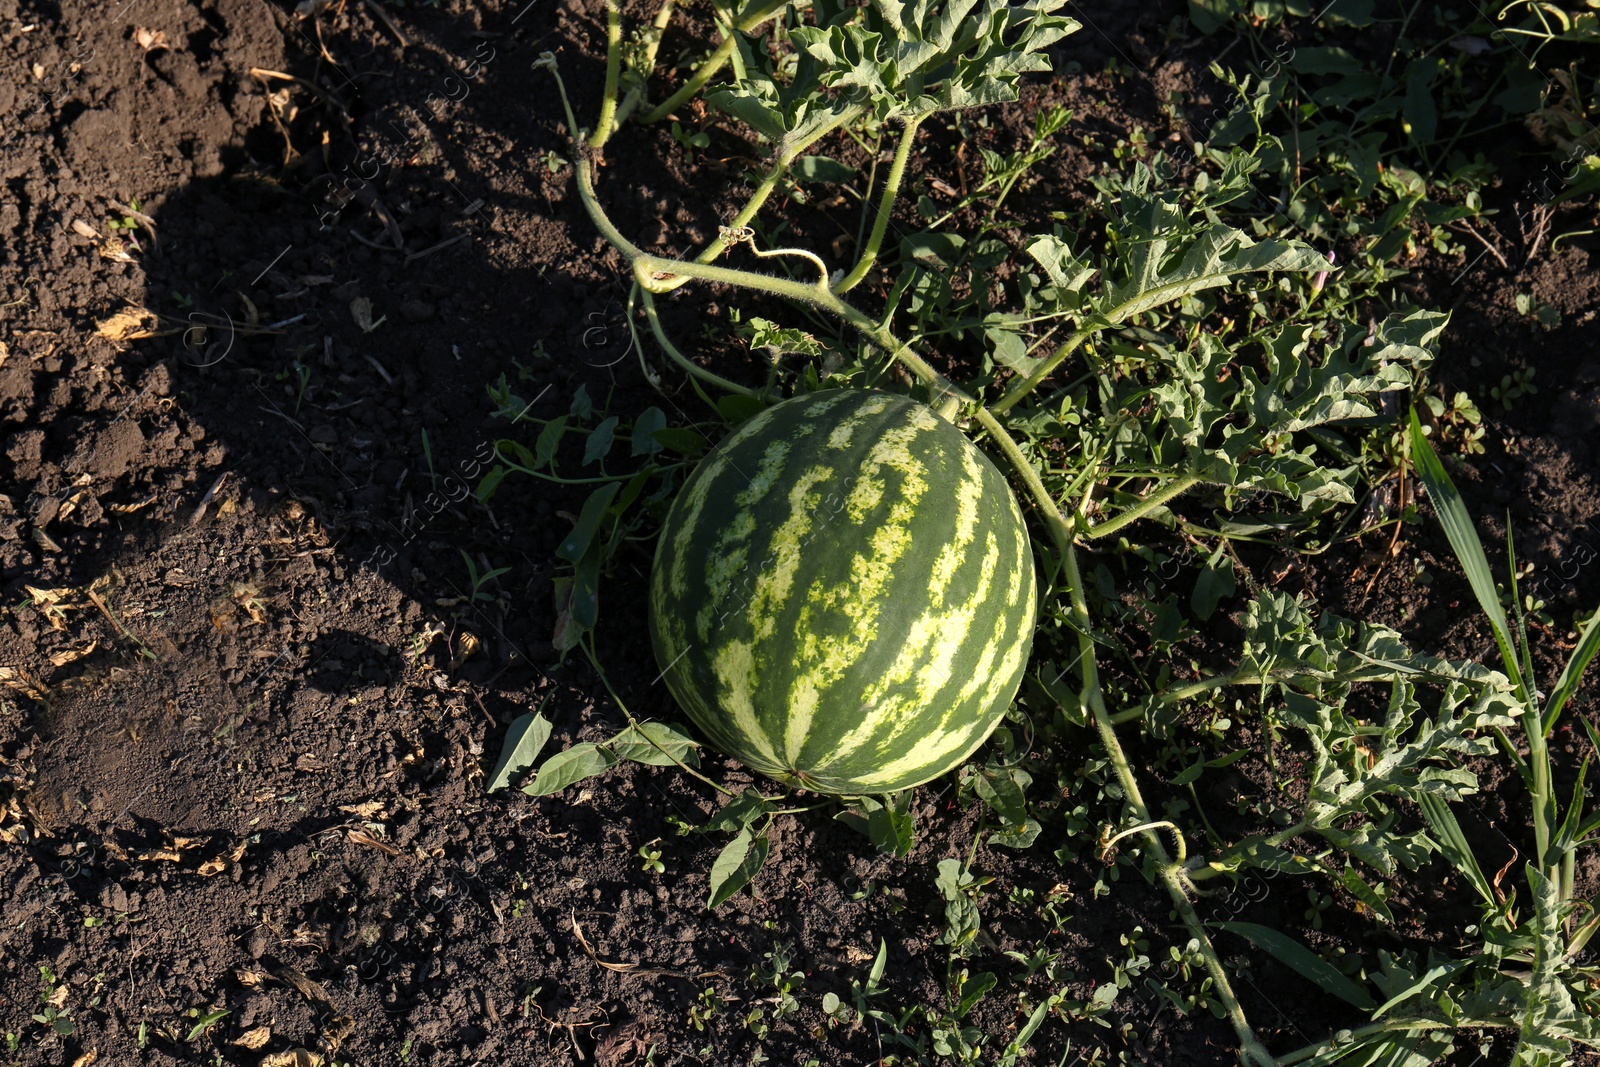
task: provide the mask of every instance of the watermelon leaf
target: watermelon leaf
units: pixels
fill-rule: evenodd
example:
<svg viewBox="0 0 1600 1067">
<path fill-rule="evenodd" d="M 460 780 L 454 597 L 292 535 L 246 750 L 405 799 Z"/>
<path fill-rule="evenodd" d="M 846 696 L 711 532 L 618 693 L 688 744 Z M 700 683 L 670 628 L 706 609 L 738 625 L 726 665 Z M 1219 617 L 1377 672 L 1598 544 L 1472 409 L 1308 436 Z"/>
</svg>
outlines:
<svg viewBox="0 0 1600 1067">
<path fill-rule="evenodd" d="M 646 409 L 634 423 L 631 438 L 631 455 L 635 457 L 643 455 L 652 455 L 660 451 L 663 446 L 655 436 L 656 431 L 666 428 L 666 415 L 658 408 L 653 406 Z"/>
<path fill-rule="evenodd" d="M 770 841 L 764 834 L 757 838 L 747 826 L 723 848 L 714 862 L 710 874 L 710 893 L 706 907 L 714 909 L 748 884 L 764 863 L 770 848 Z"/>
<path fill-rule="evenodd" d="M 518 716 L 511 723 L 498 761 L 486 784 L 486 792 L 494 792 L 509 784 L 510 779 L 531 765 L 549 739 L 552 727 L 539 710 Z"/>
<path fill-rule="evenodd" d="M 556 792 L 589 777 L 602 773 L 618 762 L 617 757 L 607 749 L 592 743 L 580 743 L 552 756 L 540 769 L 533 783 L 522 790 L 530 796 L 545 796 Z"/>
</svg>

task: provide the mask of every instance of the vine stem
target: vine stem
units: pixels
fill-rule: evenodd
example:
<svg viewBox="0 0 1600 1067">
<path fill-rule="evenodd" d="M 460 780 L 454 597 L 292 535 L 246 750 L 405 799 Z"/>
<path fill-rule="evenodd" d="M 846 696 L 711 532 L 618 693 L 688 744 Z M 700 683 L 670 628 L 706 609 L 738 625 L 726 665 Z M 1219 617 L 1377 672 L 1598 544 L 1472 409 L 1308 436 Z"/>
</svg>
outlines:
<svg viewBox="0 0 1600 1067">
<path fill-rule="evenodd" d="M 1181 866 L 1171 859 L 1155 830 L 1148 826 L 1154 823 L 1132 768 L 1116 734 L 1100 688 L 1089 615 L 1074 547 L 1069 541 L 1065 555 L 1067 583 L 1079 641 L 1083 689 L 1080 699 L 1090 711 L 1134 817 L 1148 828 L 1143 830 L 1145 841 L 1155 859 L 1157 873 L 1191 936 L 1198 942 L 1205 966 L 1213 980 L 1217 997 L 1235 1031 L 1243 1057 L 1259 1067 L 1275 1067 L 1277 1062 L 1254 1034 L 1235 995 L 1222 961 L 1190 900 Z"/>
<path fill-rule="evenodd" d="M 606 0 L 607 52 L 604 87 L 599 118 L 596 125 L 587 142 L 590 147 L 598 149 L 604 145 L 615 125 L 615 119 L 620 68 L 621 16 L 619 0 Z"/>
<path fill-rule="evenodd" d="M 876 260 L 889 223 L 893 205 L 897 198 L 912 147 L 919 127 L 925 116 L 913 114 L 904 118 L 904 127 L 881 197 L 873 228 L 856 264 L 850 273 L 832 287 L 836 295 L 846 292 L 863 280 Z"/>
<path fill-rule="evenodd" d="M 785 5 L 782 1 L 758 7 L 743 19 L 730 24 L 723 39 L 716 48 L 679 89 L 659 105 L 642 115 L 639 120 L 643 124 L 651 124 L 662 120 L 700 91 L 710 79 L 716 75 L 732 56 L 737 47 L 738 35 L 754 29 L 780 12 Z"/>
<path fill-rule="evenodd" d="M 1200 483 L 1202 479 L 1196 474 L 1190 473 L 1179 476 L 1141 499 L 1139 503 L 1127 509 L 1111 519 L 1089 527 L 1085 532 L 1088 537 L 1098 539 L 1114 533 L 1165 505 L 1189 489 Z"/>
</svg>

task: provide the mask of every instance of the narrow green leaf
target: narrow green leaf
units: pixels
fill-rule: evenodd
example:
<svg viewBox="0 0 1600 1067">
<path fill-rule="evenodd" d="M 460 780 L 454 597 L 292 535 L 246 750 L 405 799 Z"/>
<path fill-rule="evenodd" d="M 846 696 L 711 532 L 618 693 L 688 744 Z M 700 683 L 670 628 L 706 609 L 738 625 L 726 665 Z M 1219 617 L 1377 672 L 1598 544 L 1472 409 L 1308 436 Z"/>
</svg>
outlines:
<svg viewBox="0 0 1600 1067">
<path fill-rule="evenodd" d="M 1582 677 L 1590 663 L 1600 651 L 1600 611 L 1597 611 L 1585 627 L 1574 650 L 1555 685 L 1542 716 L 1546 733 L 1553 729 L 1562 710 L 1580 685 Z"/>
<path fill-rule="evenodd" d="M 1434 989 L 1442 990 L 1446 982 L 1474 965 L 1475 960 L 1467 959 L 1434 966 L 1411 982 L 1395 991 L 1385 1003 L 1379 1006 L 1372 1016 L 1374 1021 L 1380 1018 L 1392 1008 L 1396 1007 L 1417 994 Z"/>
<path fill-rule="evenodd" d="M 1295 940 L 1280 932 L 1258 924 L 1239 922 L 1224 922 L 1217 925 L 1248 940 L 1315 984 L 1325 992 L 1338 997 L 1364 1011 L 1373 1011 L 1377 1004 L 1366 991 L 1327 962 Z"/>
<path fill-rule="evenodd" d="M 1497 899 L 1455 816 L 1444 799 L 1433 793 L 1421 793 L 1416 798 L 1436 842 L 1445 856 L 1467 879 L 1490 907 L 1497 907 Z"/>
<path fill-rule="evenodd" d="M 885 939 L 880 938 L 880 947 L 868 976 L 868 989 L 875 988 L 881 981 L 886 968 L 887 960 L 887 945 Z"/>
<path fill-rule="evenodd" d="M 1394 920 L 1392 913 L 1383 897 L 1361 877 L 1354 867 L 1347 863 L 1341 875 L 1341 884 L 1347 891 L 1376 915 L 1385 923 L 1392 924 Z"/>
<path fill-rule="evenodd" d="M 1460 495 L 1423 432 L 1415 407 L 1410 412 L 1410 439 L 1413 461 L 1418 476 L 1427 488 L 1431 502 L 1455 554 L 1461 564 L 1475 596 L 1490 622 L 1508 674 L 1520 688 L 1524 681 L 1510 640 L 1509 627 L 1487 559 L 1476 529 Z"/>
<path fill-rule="evenodd" d="M 497 763 L 486 784 L 486 792 L 494 792 L 508 785 L 512 777 L 531 766 L 548 740 L 551 732 L 551 725 L 538 710 L 518 716 L 510 724 Z"/>
<path fill-rule="evenodd" d="M 574 564 L 580 561 L 587 553 L 607 509 L 621 487 L 621 482 L 611 482 L 593 491 L 585 501 L 572 531 L 561 543 L 556 550 L 557 556 Z"/>
<path fill-rule="evenodd" d="M 710 893 L 706 907 L 713 910 L 748 884 L 764 863 L 770 848 L 770 840 L 764 835 L 756 837 L 747 826 L 723 848 L 714 862 L 710 874 Z"/>
<path fill-rule="evenodd" d="M 617 763 L 616 757 L 607 750 L 591 743 L 580 743 L 558 753 L 543 764 L 533 782 L 522 790 L 533 797 L 549 795 L 587 778 L 601 773 Z"/>
<path fill-rule="evenodd" d="M 186 1041 L 192 1043 L 214 1024 L 230 1014 L 229 1010 L 224 1009 L 206 1013 L 200 1016 L 187 1035 Z"/>
</svg>

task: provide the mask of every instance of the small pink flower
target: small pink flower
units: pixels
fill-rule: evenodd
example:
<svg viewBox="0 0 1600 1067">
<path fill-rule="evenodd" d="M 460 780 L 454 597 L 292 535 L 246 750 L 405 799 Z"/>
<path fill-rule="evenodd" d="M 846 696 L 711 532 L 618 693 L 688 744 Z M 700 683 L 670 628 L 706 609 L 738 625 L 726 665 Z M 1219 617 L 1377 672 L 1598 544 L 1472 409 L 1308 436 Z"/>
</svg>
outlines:
<svg viewBox="0 0 1600 1067">
<path fill-rule="evenodd" d="M 1320 293 L 1324 286 L 1325 282 L 1329 275 L 1330 271 L 1321 271 L 1314 276 L 1313 283 L 1313 295 Z M 1330 266 L 1335 263 L 1335 253 L 1329 250 L 1327 257 Z"/>
</svg>

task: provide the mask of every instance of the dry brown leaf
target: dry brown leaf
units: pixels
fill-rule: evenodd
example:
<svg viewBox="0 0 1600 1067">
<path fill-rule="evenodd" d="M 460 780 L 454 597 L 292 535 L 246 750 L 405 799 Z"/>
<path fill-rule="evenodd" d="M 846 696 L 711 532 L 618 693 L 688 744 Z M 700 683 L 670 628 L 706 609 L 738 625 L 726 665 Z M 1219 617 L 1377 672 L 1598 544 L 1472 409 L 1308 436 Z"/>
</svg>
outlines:
<svg viewBox="0 0 1600 1067">
<path fill-rule="evenodd" d="M 845 949 L 845 953 L 847 961 L 854 964 L 864 962 L 875 958 L 873 953 L 864 950 L 852 945 L 847 945 Z"/>
<path fill-rule="evenodd" d="M 63 1007 L 70 992 L 69 986 L 64 983 L 55 988 L 52 994 L 44 1000 L 48 1005 L 59 1009 Z"/>
<path fill-rule="evenodd" d="M 365 819 L 372 818 L 382 813 L 382 803 L 373 799 L 352 805 L 343 805 L 338 807 L 339 811 L 355 815 Z"/>
<path fill-rule="evenodd" d="M 133 34 L 134 41 L 147 53 L 159 50 L 172 51 L 170 43 L 164 31 L 158 30 L 153 31 L 142 27 L 136 27 Z"/>
<path fill-rule="evenodd" d="M 263 1047 L 270 1041 L 271 1035 L 270 1027 L 260 1026 L 244 1032 L 231 1042 L 234 1045 L 250 1050 L 255 1050 Z"/>
<path fill-rule="evenodd" d="M 155 327 L 158 322 L 157 316 L 147 309 L 135 306 L 129 306 L 96 324 L 96 331 L 99 336 L 117 342 L 129 341 L 155 336 Z"/>
<path fill-rule="evenodd" d="M 203 877 L 211 877 L 227 869 L 227 860 L 222 857 L 218 856 L 204 862 L 198 869 L 198 873 Z"/>
<path fill-rule="evenodd" d="M 0 684 L 23 694 L 30 699 L 42 703 L 46 701 L 47 691 L 39 681 L 25 671 L 7 666 L 0 666 Z"/>
<path fill-rule="evenodd" d="M 457 644 L 457 650 L 450 662 L 449 669 L 456 670 L 481 647 L 481 641 L 477 636 L 469 632 L 463 632 Z"/>
<path fill-rule="evenodd" d="M 400 850 L 389 844 L 363 831 L 351 828 L 348 832 L 348 837 L 352 842 L 374 848 L 387 854 L 395 856 L 401 855 Z"/>
<path fill-rule="evenodd" d="M 371 333 L 386 321 L 386 315 L 376 321 L 372 320 L 372 302 L 364 297 L 357 297 L 351 301 L 349 307 L 354 320 L 364 333 Z"/>
<path fill-rule="evenodd" d="M 282 968 L 276 972 L 277 976 L 298 991 L 308 1000 L 331 1008 L 331 1003 L 323 986 L 293 968 Z"/>
<path fill-rule="evenodd" d="M 296 769 L 305 772 L 319 772 L 325 770 L 326 766 L 314 754 L 306 753 L 297 758 L 295 764 Z"/>
<path fill-rule="evenodd" d="M 96 1048 L 90 1048 L 89 1050 L 78 1057 L 72 1062 L 72 1067 L 89 1067 L 96 1061 L 98 1054 Z"/>
<path fill-rule="evenodd" d="M 182 862 L 182 855 L 174 850 L 160 849 L 137 853 L 136 859 L 143 861 L 159 861 Z"/>
<path fill-rule="evenodd" d="M 259 1067 L 320 1067 L 324 1060 L 321 1055 L 302 1048 L 298 1048 L 279 1053 L 269 1054 L 261 1059 Z"/>
<path fill-rule="evenodd" d="M 92 226 L 80 219 L 74 219 L 71 225 L 74 232 L 84 237 L 94 239 L 99 239 L 100 235 Z"/>
<path fill-rule="evenodd" d="M 93 652 L 97 646 L 97 640 L 92 640 L 89 646 L 81 650 L 67 650 L 51 654 L 49 658 L 52 664 L 57 667 L 62 667 L 86 656 Z"/>
<path fill-rule="evenodd" d="M 135 257 L 127 251 L 127 244 L 119 238 L 111 237 L 104 240 L 98 248 L 99 257 L 116 262 L 127 263 L 135 262 Z M 151 336 L 148 334 L 140 336 Z"/>
<path fill-rule="evenodd" d="M 257 988 L 270 977 L 267 973 L 258 969 L 236 968 L 232 970 L 233 978 L 246 988 Z"/>
</svg>

